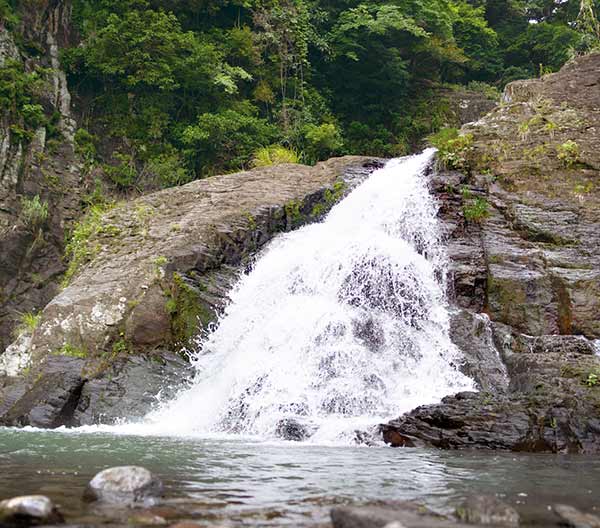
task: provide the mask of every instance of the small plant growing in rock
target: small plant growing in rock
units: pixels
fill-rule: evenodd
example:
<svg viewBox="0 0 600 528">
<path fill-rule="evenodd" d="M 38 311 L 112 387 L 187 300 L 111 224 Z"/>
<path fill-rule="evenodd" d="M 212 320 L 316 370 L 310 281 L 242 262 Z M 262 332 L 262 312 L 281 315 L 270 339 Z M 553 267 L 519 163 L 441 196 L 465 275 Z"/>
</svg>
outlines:
<svg viewBox="0 0 600 528">
<path fill-rule="evenodd" d="M 467 134 L 461 135 L 456 128 L 446 128 L 428 137 L 430 143 L 438 149 L 438 159 L 443 166 L 449 169 L 459 170 L 467 172 L 470 172 L 473 164 L 473 134 Z"/>
<path fill-rule="evenodd" d="M 597 373 L 589 373 L 587 378 L 585 382 L 588 387 L 593 387 L 597 385 L 599 381 L 599 378 Z"/>
<path fill-rule="evenodd" d="M 62 356 L 82 359 L 87 357 L 88 353 L 84 350 L 76 347 L 68 343 L 66 343 L 59 349 L 56 355 L 60 355 Z"/>
<path fill-rule="evenodd" d="M 30 312 L 26 312 L 21 315 L 19 323 L 15 330 L 14 335 L 15 338 L 23 334 L 27 335 L 31 335 L 39 325 L 41 318 L 41 313 Z"/>
<path fill-rule="evenodd" d="M 574 166 L 579 160 L 580 154 L 580 150 L 579 146 L 574 140 L 569 140 L 562 144 L 557 147 L 557 156 L 560 161 L 568 168 Z"/>
<path fill-rule="evenodd" d="M 465 219 L 469 222 L 480 222 L 489 215 L 488 204 L 486 200 L 480 197 L 476 197 L 468 203 L 463 206 L 463 212 Z"/>
<path fill-rule="evenodd" d="M 48 218 L 48 204 L 40 199 L 39 195 L 37 195 L 32 198 L 23 198 L 21 201 L 22 208 L 21 213 L 21 219 L 30 231 L 35 232 L 45 224 Z"/>
</svg>

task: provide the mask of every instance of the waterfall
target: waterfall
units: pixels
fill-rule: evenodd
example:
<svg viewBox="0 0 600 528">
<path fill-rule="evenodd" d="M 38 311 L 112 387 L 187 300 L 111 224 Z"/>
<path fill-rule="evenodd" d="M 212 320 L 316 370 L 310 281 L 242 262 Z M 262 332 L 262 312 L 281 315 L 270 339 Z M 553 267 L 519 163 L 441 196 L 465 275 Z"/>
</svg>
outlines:
<svg viewBox="0 0 600 528">
<path fill-rule="evenodd" d="M 266 439 L 293 432 L 319 442 L 350 440 L 356 431 L 395 417 L 419 405 L 437 402 L 445 395 L 474 388 L 473 382 L 455 368 L 461 354 L 449 339 L 445 291 L 446 257 L 440 239 L 436 204 L 428 191 L 426 174 L 435 152 L 430 148 L 421 154 L 391 161 L 382 169 L 376 171 L 333 209 L 323 221 L 277 237 L 258 258 L 252 271 L 241 278 L 231 294 L 231 301 L 214 332 L 203 340 L 193 361 L 198 374 L 195 383 L 146 418 L 146 426 L 154 432 L 185 435 L 219 433 L 253 434 Z"/>
</svg>

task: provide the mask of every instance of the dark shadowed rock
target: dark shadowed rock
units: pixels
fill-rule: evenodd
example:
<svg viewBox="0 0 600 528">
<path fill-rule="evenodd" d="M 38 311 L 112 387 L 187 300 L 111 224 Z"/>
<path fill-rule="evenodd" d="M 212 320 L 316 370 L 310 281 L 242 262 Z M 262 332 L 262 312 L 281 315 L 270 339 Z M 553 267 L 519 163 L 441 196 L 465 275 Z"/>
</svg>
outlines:
<svg viewBox="0 0 600 528">
<path fill-rule="evenodd" d="M 566 526 L 572 528 L 600 528 L 600 517 L 596 516 L 596 515 L 584 513 L 569 505 L 558 504 L 552 506 L 552 509 L 561 520 L 561 526 Z"/>
<path fill-rule="evenodd" d="M 463 521 L 470 524 L 490 525 L 508 527 L 518 527 L 520 523 L 520 518 L 518 513 L 514 508 L 493 496 L 481 495 L 477 495 L 467 498 L 463 504 L 457 508 L 455 513 L 458 518 Z"/>
<path fill-rule="evenodd" d="M 41 495 L 33 495 L 29 496 L 21 496 L 1 501 L 0 504 L 0 526 L 22 526 L 44 524 L 53 524 L 62 523 L 64 519 L 53 503 L 48 497 Z"/>
<path fill-rule="evenodd" d="M 144 467 L 130 466 L 121 466 L 107 469 L 97 474 L 89 483 L 84 493 L 84 499 L 91 501 L 98 501 L 111 504 L 126 505 L 138 503 L 152 502 L 161 497 L 163 492 L 163 482 Z"/>
<path fill-rule="evenodd" d="M 279 421 L 276 428 L 276 434 L 281 438 L 285 440 L 296 441 L 302 441 L 308 439 L 311 435 L 309 428 L 297 420 L 292 418 L 286 418 Z"/>
</svg>

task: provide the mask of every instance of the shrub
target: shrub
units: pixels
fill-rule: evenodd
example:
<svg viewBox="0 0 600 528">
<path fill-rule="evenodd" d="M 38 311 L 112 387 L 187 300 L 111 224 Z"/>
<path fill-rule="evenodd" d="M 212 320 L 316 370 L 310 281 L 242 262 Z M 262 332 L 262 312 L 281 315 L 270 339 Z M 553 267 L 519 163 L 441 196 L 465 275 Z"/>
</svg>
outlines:
<svg viewBox="0 0 600 528">
<path fill-rule="evenodd" d="M 76 151 L 83 159 L 83 160 L 89 163 L 93 162 L 96 157 L 97 152 L 96 151 L 95 142 L 97 138 L 84 128 L 78 128 L 74 136 L 75 146 Z"/>
<path fill-rule="evenodd" d="M 471 172 L 473 161 L 473 138 L 472 134 L 468 134 L 460 135 L 458 129 L 454 128 L 445 128 L 428 137 L 430 143 L 438 149 L 438 159 L 445 168 Z"/>
<path fill-rule="evenodd" d="M 472 193 L 466 186 L 461 191 L 463 202 L 463 212 L 466 222 L 480 222 L 489 215 L 489 204 L 484 198 L 478 197 L 473 197 Z"/>
<path fill-rule="evenodd" d="M 487 98 L 495 101 L 499 101 L 501 97 L 501 91 L 496 87 L 487 83 L 478 81 L 472 81 L 467 84 L 467 89 L 471 91 L 481 93 Z"/>
<path fill-rule="evenodd" d="M 565 166 L 569 168 L 576 164 L 579 161 L 580 153 L 579 145 L 573 140 L 569 140 L 562 144 L 557 147 L 557 157 Z"/>
<path fill-rule="evenodd" d="M 22 198 L 21 202 L 22 208 L 20 217 L 30 231 L 36 231 L 44 225 L 48 218 L 48 204 L 40 199 L 39 195 L 37 195 L 32 198 Z"/>
<path fill-rule="evenodd" d="M 468 202 L 463 207 L 463 213 L 466 220 L 470 222 L 479 222 L 485 218 L 489 215 L 488 204 L 486 200 L 480 197 L 476 197 Z"/>
<path fill-rule="evenodd" d="M 304 142 L 305 146 L 304 150 L 307 157 L 310 162 L 320 161 L 340 152 L 343 146 L 343 142 L 340 131 L 336 125 L 329 123 L 318 125 L 305 125 L 303 132 Z"/>
<path fill-rule="evenodd" d="M 105 164 L 103 167 L 106 174 L 120 189 L 124 190 L 131 189 L 137 181 L 137 172 L 132 155 L 120 153 L 116 153 L 112 156 L 119 162 L 115 165 Z"/>
<path fill-rule="evenodd" d="M 176 151 L 161 154 L 150 159 L 147 164 L 147 168 L 157 181 L 161 187 L 166 188 L 181 185 L 188 183 L 192 180 L 192 175 L 188 169 L 184 167 L 183 162 L 180 156 Z"/>
<path fill-rule="evenodd" d="M 252 167 L 263 167 L 287 163 L 296 164 L 300 162 L 300 157 L 295 150 L 279 145 L 272 145 L 267 147 L 263 147 L 255 151 L 252 163 Z"/>
</svg>

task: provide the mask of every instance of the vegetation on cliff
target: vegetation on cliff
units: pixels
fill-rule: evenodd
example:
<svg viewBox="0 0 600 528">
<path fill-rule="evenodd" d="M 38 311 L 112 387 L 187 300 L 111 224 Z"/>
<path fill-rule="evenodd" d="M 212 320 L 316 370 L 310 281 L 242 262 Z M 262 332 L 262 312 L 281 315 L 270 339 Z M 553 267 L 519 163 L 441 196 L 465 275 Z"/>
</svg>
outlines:
<svg viewBox="0 0 600 528">
<path fill-rule="evenodd" d="M 493 96 L 508 81 L 557 70 L 570 56 L 596 47 L 599 33 L 594 0 L 477 0 L 352 0 L 340 3 L 323 0 L 181 0 L 166 2 L 162 0 L 73 0 L 74 36 L 60 57 L 83 115 L 81 136 L 87 138 L 86 162 L 101 166 L 117 189 L 168 187 L 219 172 L 247 167 L 271 149 L 283 147 L 299 154 L 300 161 L 311 163 L 338 154 L 363 154 L 391 156 L 405 153 L 447 122 L 447 104 L 439 94 L 438 87 L 463 85 Z M 18 99 L 0 88 L 1 104 L 19 115 L 24 134 L 47 119 L 27 88 L 19 91 Z M 6 25 L 18 28 L 18 16 L 28 2 L 0 1 L 0 15 Z M 0 70 L 0 79 L 17 76 L 19 82 L 28 80 L 9 63 Z"/>
</svg>

